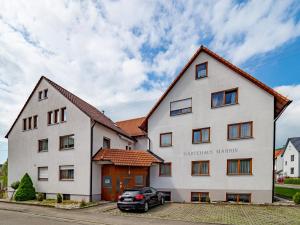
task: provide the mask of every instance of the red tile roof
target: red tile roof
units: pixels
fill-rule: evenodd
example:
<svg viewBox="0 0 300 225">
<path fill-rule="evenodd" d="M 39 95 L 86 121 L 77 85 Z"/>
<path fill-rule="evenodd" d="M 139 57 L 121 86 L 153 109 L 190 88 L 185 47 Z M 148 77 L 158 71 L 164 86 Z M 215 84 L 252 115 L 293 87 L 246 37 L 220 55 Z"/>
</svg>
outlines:
<svg viewBox="0 0 300 225">
<path fill-rule="evenodd" d="M 143 120 L 144 122 L 145 117 L 140 117 L 142 118 L 137 118 L 121 121 L 116 122 L 117 126 L 118 126 L 123 130 L 129 134 L 134 137 L 140 136 L 144 136 L 145 134 L 145 132 L 138 127 L 142 124 Z"/>
<path fill-rule="evenodd" d="M 284 148 L 280 149 L 277 149 L 275 152 L 275 158 L 279 157 L 280 156 L 284 153 Z"/>
<path fill-rule="evenodd" d="M 42 80 L 43 79 L 44 79 L 58 91 L 76 106 L 83 112 L 93 120 L 106 127 L 110 129 L 131 139 L 132 137 L 126 132 L 114 124 L 114 123 L 111 119 L 106 116 L 96 108 L 67 90 L 62 87 L 49 79 L 43 76 L 42 76 L 35 87 L 19 114 L 12 126 L 8 132 L 5 137 L 7 138 L 10 132 L 23 111 L 29 100 L 30 99 Z"/>
<path fill-rule="evenodd" d="M 284 110 L 292 101 L 285 97 L 255 78 L 246 72 L 231 63 L 215 53 L 207 48 L 201 45 L 200 47 L 184 67 L 178 75 L 165 92 L 157 102 L 148 114 L 145 119 L 141 126 L 142 130 L 147 130 L 148 122 L 148 120 L 150 117 L 154 112 L 159 105 L 180 79 L 199 54 L 202 52 L 204 52 L 223 64 L 225 65 L 237 73 L 264 90 L 275 97 L 275 109 L 274 116 L 275 114 L 274 119 L 280 118 L 279 117 Z"/>
<path fill-rule="evenodd" d="M 113 163 L 114 165 L 123 166 L 150 166 L 154 163 L 159 163 L 163 161 L 158 157 L 148 151 L 142 150 L 134 150 L 112 149 L 101 149 L 93 156 L 93 161 L 109 161 Z"/>
</svg>

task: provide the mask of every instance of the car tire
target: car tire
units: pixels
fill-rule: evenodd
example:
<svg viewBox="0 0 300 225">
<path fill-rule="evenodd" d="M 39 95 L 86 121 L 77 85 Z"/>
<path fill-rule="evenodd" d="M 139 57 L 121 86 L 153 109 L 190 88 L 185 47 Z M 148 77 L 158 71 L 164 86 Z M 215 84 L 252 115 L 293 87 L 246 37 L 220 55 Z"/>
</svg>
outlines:
<svg viewBox="0 0 300 225">
<path fill-rule="evenodd" d="M 162 196 L 160 203 L 162 205 L 166 204 L 165 203 L 165 200 Z"/>
<path fill-rule="evenodd" d="M 145 202 L 144 206 L 144 210 L 142 211 L 147 212 L 149 210 L 149 206 L 148 202 Z"/>
</svg>

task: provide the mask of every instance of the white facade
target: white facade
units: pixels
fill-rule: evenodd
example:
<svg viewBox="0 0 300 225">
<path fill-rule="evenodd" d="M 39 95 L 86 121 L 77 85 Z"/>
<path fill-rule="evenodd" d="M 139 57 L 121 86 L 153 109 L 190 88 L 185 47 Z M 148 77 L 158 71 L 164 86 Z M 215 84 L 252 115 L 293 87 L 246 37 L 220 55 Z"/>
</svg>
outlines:
<svg viewBox="0 0 300 225">
<path fill-rule="evenodd" d="M 151 150 L 166 161 L 172 163 L 172 175 L 168 177 L 159 177 L 158 166 L 151 168 L 150 177 L 150 184 L 154 187 L 164 191 L 171 191 L 172 201 L 190 201 L 192 192 L 209 192 L 210 199 L 214 201 L 226 201 L 226 193 L 251 193 L 251 202 L 260 203 L 272 203 L 273 140 L 274 120 L 274 97 L 243 77 L 237 74 L 226 66 L 208 55 L 202 52 L 187 69 L 184 74 L 159 105 L 148 120 L 148 135 L 151 141 Z M 227 124 L 253 121 L 253 138 L 244 140 L 227 141 Z M 238 88 L 238 104 L 219 108 L 211 109 L 211 93 L 233 88 Z M 226 176 L 226 167 L 227 159 L 237 159 L 239 158 L 252 158 L 252 175 Z M 187 98 L 192 98 L 192 113 L 175 116 L 170 116 L 170 102 Z M 210 176 L 191 176 L 191 163 L 195 160 L 210 160 Z M 192 129 L 210 127 L 211 143 L 199 144 L 192 144 Z M 195 80 L 195 65 L 204 62 L 208 62 L 208 77 Z M 172 132 L 172 147 L 160 147 L 160 133 Z"/>
<path fill-rule="evenodd" d="M 300 177 L 300 154 L 291 141 L 288 141 L 285 151 L 283 155 L 283 175 L 286 177 Z"/>
</svg>

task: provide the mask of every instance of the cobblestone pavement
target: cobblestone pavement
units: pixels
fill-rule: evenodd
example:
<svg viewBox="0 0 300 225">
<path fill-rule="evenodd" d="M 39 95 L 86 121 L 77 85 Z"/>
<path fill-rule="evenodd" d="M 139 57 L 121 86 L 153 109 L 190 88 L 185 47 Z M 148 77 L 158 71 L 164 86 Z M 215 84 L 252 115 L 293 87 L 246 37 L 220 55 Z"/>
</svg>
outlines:
<svg viewBox="0 0 300 225">
<path fill-rule="evenodd" d="M 280 206 L 246 205 L 210 204 L 187 204 L 172 203 L 151 209 L 148 213 L 139 213 L 121 212 L 117 209 L 112 209 L 103 213 L 108 213 L 112 215 L 116 215 L 140 217 L 151 218 L 156 218 L 172 220 L 179 220 L 192 222 L 213 223 L 227 224 L 260 225 L 260 224 L 269 225 L 279 224 L 286 225 L 300 225 L 300 206 Z"/>
</svg>

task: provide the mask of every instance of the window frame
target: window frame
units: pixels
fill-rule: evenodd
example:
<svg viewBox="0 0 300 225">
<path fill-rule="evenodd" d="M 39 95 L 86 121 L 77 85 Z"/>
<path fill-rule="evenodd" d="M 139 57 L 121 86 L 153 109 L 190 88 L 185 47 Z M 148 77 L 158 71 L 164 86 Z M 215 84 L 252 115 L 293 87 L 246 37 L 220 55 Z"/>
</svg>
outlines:
<svg viewBox="0 0 300 225">
<path fill-rule="evenodd" d="M 47 99 L 48 97 L 48 89 L 44 89 L 43 92 L 44 97 L 43 95 L 44 98 L 42 99 Z"/>
<path fill-rule="evenodd" d="M 201 202 L 202 203 L 207 201 L 201 201 L 201 199 L 202 195 L 207 194 L 207 197 L 209 197 L 209 192 L 191 192 L 191 197 L 190 195 L 191 199 L 191 202 Z M 198 195 L 199 201 L 194 201 L 192 200 L 193 196 L 193 194 L 195 194 L 196 193 Z"/>
<path fill-rule="evenodd" d="M 46 139 L 39 139 L 38 142 L 38 152 L 48 152 L 49 148 L 49 143 L 48 138 L 44 138 Z M 47 141 L 47 149 L 40 149 L 40 145 L 41 147 L 40 143 L 43 141 Z"/>
<path fill-rule="evenodd" d="M 37 129 L 39 127 L 37 126 L 38 120 L 38 115 L 34 115 L 36 116 L 33 116 L 33 129 Z"/>
<path fill-rule="evenodd" d="M 160 163 L 159 166 L 159 177 L 171 177 L 172 175 L 172 163 L 170 162 L 163 162 L 165 163 Z M 165 175 L 161 173 L 161 166 L 163 165 L 169 165 L 170 167 L 170 174 L 169 175 Z"/>
<path fill-rule="evenodd" d="M 253 121 L 249 121 L 245 122 L 242 122 L 230 124 L 227 125 L 227 139 L 228 141 L 237 140 L 249 139 L 253 138 Z M 241 126 L 244 124 L 250 124 L 250 136 L 245 137 L 241 137 Z M 230 138 L 230 126 L 238 126 L 238 137 L 236 138 Z"/>
<path fill-rule="evenodd" d="M 173 143 L 172 132 L 167 132 L 163 133 L 160 133 L 160 147 L 171 147 Z M 169 135 L 167 134 L 171 135 L 171 143 L 168 145 L 162 145 L 162 136 L 165 135 Z"/>
<path fill-rule="evenodd" d="M 60 136 L 59 139 L 59 150 L 61 151 L 66 150 L 70 150 L 75 148 L 75 140 L 75 135 L 73 134 L 71 134 L 69 135 Z M 63 146 L 62 143 L 62 139 L 67 137 L 71 137 L 69 136 L 74 136 L 74 145 L 73 143 L 74 146 L 72 147 L 65 148 L 61 146 Z"/>
<path fill-rule="evenodd" d="M 55 109 L 53 112 L 54 116 L 53 120 L 53 124 L 55 124 L 59 123 L 59 109 Z"/>
<path fill-rule="evenodd" d="M 204 79 L 202 78 L 207 78 L 208 76 L 208 61 L 201 63 L 195 65 L 195 80 Z M 198 77 L 197 74 L 198 76 L 198 71 L 197 68 L 202 65 L 205 65 L 206 67 L 206 75 L 202 77 Z"/>
<path fill-rule="evenodd" d="M 192 104 L 193 106 L 192 101 L 192 97 L 190 97 L 188 98 L 186 98 L 173 101 L 170 102 L 170 117 L 182 115 L 192 113 L 192 107 L 193 109 Z M 179 110 L 190 109 L 190 111 L 177 114 L 173 115 L 172 114 L 173 111 L 175 111 L 174 109 L 172 112 L 171 107 L 172 103 L 174 103 L 182 101 L 188 100 L 190 99 L 191 101 L 191 107 L 183 108 Z"/>
<path fill-rule="evenodd" d="M 210 127 L 203 127 L 205 128 L 201 128 L 193 129 L 192 132 L 192 144 L 198 144 L 211 143 L 210 134 L 211 134 L 210 129 Z M 208 129 L 208 141 L 203 141 L 202 136 L 202 130 L 205 130 Z M 196 132 L 199 131 L 200 133 L 200 142 L 195 142 L 194 135 L 195 131 Z"/>
<path fill-rule="evenodd" d="M 294 160 L 294 155 L 291 155 L 291 162 L 295 161 Z"/>
<path fill-rule="evenodd" d="M 53 111 L 48 111 L 47 116 L 47 123 L 48 125 L 52 125 L 53 123 L 52 124 L 53 121 L 53 117 L 52 119 L 53 115 Z"/>
<path fill-rule="evenodd" d="M 248 195 L 249 197 L 249 202 L 247 203 L 251 203 L 251 199 L 252 197 L 251 193 L 233 193 L 229 192 L 227 193 L 226 191 L 226 202 L 228 202 L 228 195 L 237 195 L 237 201 L 235 202 L 239 203 L 240 201 L 239 202 L 240 195 Z"/>
<path fill-rule="evenodd" d="M 229 176 L 252 176 L 253 174 L 252 168 L 253 170 L 252 162 L 252 158 L 235 158 L 233 159 L 227 159 L 226 171 L 226 175 Z M 243 160 L 250 160 L 250 173 L 244 174 L 246 173 L 240 173 L 240 161 L 242 161 Z M 238 167 L 237 165 L 238 172 L 236 173 L 229 173 L 229 161 L 234 161 L 232 160 L 237 160 L 238 162 Z"/>
<path fill-rule="evenodd" d="M 48 172 L 48 166 L 40 166 L 42 167 L 37 167 L 38 171 L 38 181 L 48 181 L 49 177 L 45 178 L 40 178 L 40 169 L 45 169 L 46 167 Z"/>
<path fill-rule="evenodd" d="M 63 107 L 59 110 L 61 111 L 60 114 L 60 122 L 62 123 L 67 121 L 66 108 L 67 107 Z"/>
<path fill-rule="evenodd" d="M 59 181 L 74 181 L 75 179 L 75 169 L 74 165 L 60 165 L 59 168 Z M 61 176 L 61 170 L 62 172 L 61 167 L 67 167 L 68 166 L 73 167 L 73 178 L 66 178 L 62 179 Z"/>
<path fill-rule="evenodd" d="M 31 130 L 32 128 L 32 117 L 28 117 L 28 130 Z"/>
<path fill-rule="evenodd" d="M 294 167 L 290 167 L 290 174 L 294 174 L 295 170 Z"/>
<path fill-rule="evenodd" d="M 23 121 L 23 131 L 26 131 L 27 129 L 27 118 L 24 118 Z"/>
<path fill-rule="evenodd" d="M 235 88 L 233 88 L 224 90 L 211 93 L 211 109 L 224 107 L 233 105 L 237 105 L 238 104 L 239 88 L 237 87 Z M 222 105 L 218 106 L 213 106 L 213 96 L 214 94 L 218 94 L 220 93 L 224 93 L 223 96 Z M 226 91 L 227 93 L 230 92 L 234 92 L 232 91 L 236 91 L 235 102 L 230 104 L 226 104 Z"/>
<path fill-rule="evenodd" d="M 104 142 L 107 141 L 109 142 L 109 144 L 108 148 L 105 148 L 106 149 L 110 149 L 111 147 L 111 139 L 104 136 L 103 135 L 103 140 L 102 147 L 104 148 Z"/>
<path fill-rule="evenodd" d="M 210 160 L 194 160 L 196 161 L 192 161 L 191 164 L 191 176 L 196 176 L 194 177 L 201 176 L 210 176 Z M 193 166 L 195 163 L 199 163 L 200 169 L 201 167 L 202 162 L 203 163 L 208 163 L 208 173 L 206 174 L 200 173 L 198 174 L 194 174 L 193 171 Z M 200 170 L 201 173 L 201 169 Z"/>
</svg>

